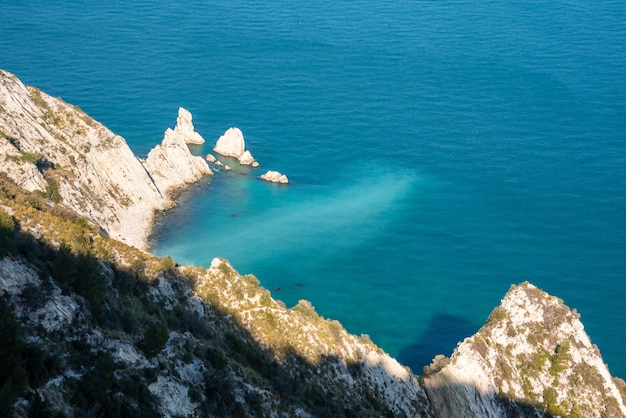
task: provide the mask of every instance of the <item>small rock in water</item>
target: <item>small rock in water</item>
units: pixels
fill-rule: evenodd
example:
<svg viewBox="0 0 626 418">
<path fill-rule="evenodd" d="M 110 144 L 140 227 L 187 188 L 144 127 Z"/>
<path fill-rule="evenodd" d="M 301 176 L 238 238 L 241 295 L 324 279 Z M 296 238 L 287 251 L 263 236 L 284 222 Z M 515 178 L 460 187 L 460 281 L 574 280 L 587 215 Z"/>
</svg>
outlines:
<svg viewBox="0 0 626 418">
<path fill-rule="evenodd" d="M 260 176 L 260 178 L 266 181 L 284 184 L 288 184 L 288 180 L 287 176 L 276 171 L 269 170 L 269 171 L 264 174 Z"/>
</svg>

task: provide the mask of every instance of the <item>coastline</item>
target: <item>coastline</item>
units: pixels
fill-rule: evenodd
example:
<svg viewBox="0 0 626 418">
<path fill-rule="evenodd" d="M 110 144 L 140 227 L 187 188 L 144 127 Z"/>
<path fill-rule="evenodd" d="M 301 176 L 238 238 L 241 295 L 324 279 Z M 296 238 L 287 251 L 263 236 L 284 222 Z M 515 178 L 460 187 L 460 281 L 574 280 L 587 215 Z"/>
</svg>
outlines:
<svg viewBox="0 0 626 418">
<path fill-rule="evenodd" d="M 2 168 L 21 187 L 53 196 L 55 202 L 69 207 L 98 226 L 111 237 L 143 250 L 147 250 L 147 240 L 154 218 L 154 211 L 166 209 L 174 204 L 171 198 L 173 191 L 212 173 L 204 159 L 191 155 L 185 140 L 185 133 L 167 128 L 161 142 L 152 149 L 146 159 L 140 159 L 132 151 L 125 140 L 79 109 L 34 87 L 27 87 L 13 74 L 0 69 L 0 140 L 0 147 L 6 157 Z"/>
<path fill-rule="evenodd" d="M 435 410 L 436 416 L 458 416 L 464 411 L 477 411 L 475 416 L 500 416 L 516 402 L 530 400 L 529 407 L 549 410 L 554 406 L 568 413 L 571 388 L 578 387 L 581 375 L 585 380 L 589 367 L 595 375 L 582 382 L 601 395 L 578 398 L 592 412 L 602 411 L 602 403 L 608 396 L 616 406 L 610 412 L 626 413 L 626 406 L 597 348 L 591 344 L 575 311 L 571 311 L 559 300 L 526 283 L 512 288 L 481 330 L 458 347 L 450 358 L 439 356 L 425 370 L 426 389 L 414 374 L 365 338 L 347 333 L 340 323 L 320 317 L 309 302 L 302 300 L 290 310 L 278 301 L 252 276 L 241 276 L 226 260 L 214 258 L 207 269 L 161 263 L 154 276 L 143 278 L 156 285 L 154 290 L 165 309 L 181 301 L 173 298 L 173 286 L 186 283 L 183 277 L 194 277 L 192 288 L 185 289 L 184 297 L 191 313 L 210 321 L 220 314 L 244 326 L 262 350 L 281 349 L 285 368 L 294 360 L 303 359 L 321 370 L 329 366 L 321 384 L 351 381 L 356 391 L 368 388 L 381 395 L 391 409 L 410 415 L 420 406 L 425 411 Z M 183 137 L 170 129 L 166 130 L 163 141 L 152 149 L 144 161 L 137 158 L 124 140 L 76 108 L 35 89 L 26 87 L 12 74 L 0 71 L 0 145 L 6 156 L 2 169 L 22 188 L 43 193 L 52 203 L 68 207 L 98 225 L 113 239 L 128 243 L 149 254 L 149 239 L 159 212 L 165 215 L 176 203 L 176 197 L 212 172 L 203 158 L 192 156 Z M 524 373 L 531 365 L 536 367 L 531 390 L 525 387 Z M 156 356 L 174 334 L 164 326 L 163 342 Z M 543 390 L 542 404 L 536 400 L 534 389 Z M 540 365 L 533 359 L 538 352 L 545 357 Z M 501 365 L 507 363 L 506 374 L 499 375 Z M 158 382 L 153 384 L 155 394 L 162 391 Z M 346 377 L 334 380 L 338 369 Z M 241 341 L 231 337 L 237 347 L 242 348 Z M 514 357 L 511 352 L 525 348 Z M 183 338 L 193 338 L 190 331 Z M 186 392 L 180 398 L 188 400 Z"/>
</svg>

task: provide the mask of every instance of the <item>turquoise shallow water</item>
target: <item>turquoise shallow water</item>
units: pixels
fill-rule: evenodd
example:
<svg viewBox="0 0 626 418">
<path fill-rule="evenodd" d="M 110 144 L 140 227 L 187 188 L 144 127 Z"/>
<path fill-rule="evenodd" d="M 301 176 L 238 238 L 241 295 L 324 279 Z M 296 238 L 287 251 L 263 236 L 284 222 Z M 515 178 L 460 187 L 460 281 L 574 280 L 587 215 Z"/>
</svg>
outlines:
<svg viewBox="0 0 626 418">
<path fill-rule="evenodd" d="M 303 3 L 264 0 L 250 4 L 241 1 L 162 4 L 144 1 L 84 2 L 80 8 L 69 2 L 16 2 L 0 5 L 0 66 L 21 78 L 80 107 L 124 137 L 138 154 L 145 154 L 175 122 L 178 105 L 192 110 L 197 130 L 211 143 L 231 125 L 242 128 L 249 148 L 263 166 L 286 173 L 292 182 L 286 187 L 257 181 L 258 171 L 220 172 L 180 196 L 180 204 L 161 219 L 155 234 L 155 251 L 186 263 L 207 265 L 214 256 L 226 257 L 241 273 L 251 273 L 289 305 L 308 298 L 322 315 L 340 320 L 352 333 L 369 333 L 374 341 L 417 371 L 437 353 L 449 354 L 459 340 L 476 331 L 512 283 L 529 280 L 575 307 L 613 373 L 626 378 L 626 362 L 623 358 L 626 261 L 626 43 L 626 5 L 623 1 L 487 2 L 428 1 L 367 3 L 360 1 Z M 209 146 L 193 151 L 207 153 Z"/>
</svg>

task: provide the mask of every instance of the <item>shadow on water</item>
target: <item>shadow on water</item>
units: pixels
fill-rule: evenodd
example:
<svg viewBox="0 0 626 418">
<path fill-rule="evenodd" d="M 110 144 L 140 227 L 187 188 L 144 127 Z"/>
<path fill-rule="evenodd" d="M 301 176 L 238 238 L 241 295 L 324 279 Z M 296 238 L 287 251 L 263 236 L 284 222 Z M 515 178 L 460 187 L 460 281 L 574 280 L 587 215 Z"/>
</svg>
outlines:
<svg viewBox="0 0 626 418">
<path fill-rule="evenodd" d="M 410 345 L 400 350 L 398 355 L 398 359 L 401 363 L 410 367 L 416 375 L 422 373 L 423 366 L 430 364 L 432 359 L 438 354 L 443 354 L 449 357 L 457 344 L 467 337 L 475 333 L 479 327 L 460 317 L 444 313 L 440 313 L 432 317 L 426 329 L 416 343 Z"/>
</svg>

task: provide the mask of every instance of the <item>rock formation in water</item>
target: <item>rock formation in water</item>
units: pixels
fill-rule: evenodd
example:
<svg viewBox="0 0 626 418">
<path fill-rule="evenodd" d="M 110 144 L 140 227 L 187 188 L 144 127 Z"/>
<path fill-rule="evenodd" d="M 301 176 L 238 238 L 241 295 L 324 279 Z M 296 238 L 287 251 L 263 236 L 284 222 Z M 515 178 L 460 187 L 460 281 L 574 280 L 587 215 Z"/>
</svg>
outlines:
<svg viewBox="0 0 626 418">
<path fill-rule="evenodd" d="M 581 417 L 626 417 L 626 408 L 619 387 L 624 387 L 623 382 L 612 378 L 596 346 L 592 345 L 575 310 L 571 310 L 558 298 L 551 296 L 528 283 L 512 287 L 503 299 L 501 305 L 493 311 L 485 325 L 475 334 L 458 345 L 450 359 L 440 356 L 426 369 L 425 387 L 433 410 L 438 418 L 467 417 L 533 416 L 535 408 L 556 416 Z"/>
<path fill-rule="evenodd" d="M 150 151 L 144 163 L 146 169 L 157 186 L 163 193 L 167 193 L 179 187 L 184 184 L 192 183 L 204 176 L 212 173 L 206 161 L 201 157 L 193 156 L 186 145 L 185 138 L 174 130 L 168 128 L 165 132 L 163 141 Z"/>
<path fill-rule="evenodd" d="M 194 126 L 192 122 L 192 116 L 190 112 L 184 108 L 180 107 L 178 112 L 177 123 L 174 129 L 175 132 L 182 136 L 187 144 L 191 144 L 200 145 L 205 143 L 204 138 L 200 134 L 196 132 Z"/>
<path fill-rule="evenodd" d="M 226 156 L 237 158 L 240 164 L 245 165 L 251 165 L 257 168 L 259 164 L 254 159 L 250 152 L 245 149 L 245 142 L 243 134 L 239 128 L 231 127 L 218 139 L 213 150 L 217 153 Z"/>
<path fill-rule="evenodd" d="M 152 150 L 142 165 L 123 140 L 73 106 L 24 85 L 10 73 L 0 72 L 0 327 L 5 337 L 0 343 L 0 369 L 0 416 L 82 416 L 90 414 L 129 416 L 310 416 L 489 417 L 521 416 L 626 417 L 624 381 L 612 378 L 596 347 L 590 341 L 577 315 L 557 299 L 527 283 L 512 287 L 481 329 L 460 344 L 449 359 L 439 355 L 420 378 L 374 345 L 368 338 L 351 335 L 337 322 L 321 318 L 305 300 L 289 309 L 270 295 L 253 276 L 241 276 L 223 259 L 214 259 L 209 268 L 181 267 L 168 257 L 159 259 L 122 242 L 140 246 L 154 210 L 169 206 L 168 191 L 209 173 L 205 160 L 190 154 L 182 134 L 168 129 L 161 144 Z"/>
<path fill-rule="evenodd" d="M 238 159 L 245 151 L 245 142 L 242 131 L 238 128 L 231 126 L 223 135 L 219 137 L 213 150 L 217 153 L 226 156 L 230 156 Z"/>
<path fill-rule="evenodd" d="M 0 70 L 0 147 L 3 157 L 0 168 L 26 190 L 38 190 L 75 209 L 78 213 L 102 228 L 111 236 L 140 248 L 146 247 L 146 234 L 150 227 L 154 210 L 162 210 L 172 204 L 166 193 L 210 172 L 180 146 L 179 134 L 166 135 L 163 143 L 147 162 L 150 174 L 130 149 L 123 138 L 115 134 L 77 108 L 32 87 L 27 87 L 12 74 Z M 168 181 L 162 177 L 174 174 L 174 178 Z M 158 186 L 151 176 L 160 180 Z"/>
<path fill-rule="evenodd" d="M 284 184 L 288 184 L 288 179 L 286 175 L 280 173 L 280 172 L 269 170 L 264 174 L 260 176 L 260 178 L 266 181 Z"/>
<path fill-rule="evenodd" d="M 254 159 L 250 152 L 251 151 L 246 150 L 238 159 L 239 163 L 243 165 L 247 165 L 258 166 L 258 164 Z"/>
</svg>

